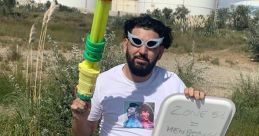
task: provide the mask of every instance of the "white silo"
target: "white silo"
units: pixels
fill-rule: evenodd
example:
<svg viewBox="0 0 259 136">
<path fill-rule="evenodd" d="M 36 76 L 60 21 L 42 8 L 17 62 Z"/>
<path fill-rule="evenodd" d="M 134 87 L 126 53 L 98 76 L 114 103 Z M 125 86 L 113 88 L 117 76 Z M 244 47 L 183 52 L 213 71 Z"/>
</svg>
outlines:
<svg viewBox="0 0 259 136">
<path fill-rule="evenodd" d="M 112 7 L 111 11 L 112 11 L 114 15 L 114 13 L 118 13 L 125 14 L 123 13 L 137 14 L 139 13 L 138 8 L 139 7 L 138 4 L 138 0 L 112 0 Z"/>
<path fill-rule="evenodd" d="M 96 3 L 97 0 L 86 0 L 86 10 L 89 12 L 93 13 L 95 9 Z"/>
<path fill-rule="evenodd" d="M 138 8 L 139 13 L 144 13 L 148 10 L 152 10 L 151 11 L 157 8 L 162 9 L 166 7 L 170 8 L 174 10 L 178 7 L 184 5 L 190 11 L 190 15 L 206 15 L 210 14 L 211 11 L 216 9 L 218 0 L 138 0 L 139 7 Z"/>
</svg>

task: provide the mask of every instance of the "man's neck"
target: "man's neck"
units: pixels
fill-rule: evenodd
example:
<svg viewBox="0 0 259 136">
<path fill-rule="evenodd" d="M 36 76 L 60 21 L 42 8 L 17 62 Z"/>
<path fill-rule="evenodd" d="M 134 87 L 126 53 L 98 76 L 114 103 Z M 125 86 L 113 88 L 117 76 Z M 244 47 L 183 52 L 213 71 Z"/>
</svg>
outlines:
<svg viewBox="0 0 259 136">
<path fill-rule="evenodd" d="M 134 82 L 143 82 L 149 79 L 152 74 L 152 73 L 149 74 L 145 76 L 137 76 L 133 74 L 130 70 L 128 66 L 128 64 L 125 64 L 122 70 L 123 70 L 124 75 L 130 80 Z"/>
</svg>

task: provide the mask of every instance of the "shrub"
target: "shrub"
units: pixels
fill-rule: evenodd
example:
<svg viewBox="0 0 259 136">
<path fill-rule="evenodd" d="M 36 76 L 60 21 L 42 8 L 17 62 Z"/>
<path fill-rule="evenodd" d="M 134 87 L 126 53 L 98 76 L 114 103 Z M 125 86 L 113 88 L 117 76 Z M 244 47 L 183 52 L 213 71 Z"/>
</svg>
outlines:
<svg viewBox="0 0 259 136">
<path fill-rule="evenodd" d="M 245 76 L 241 74 L 240 77 L 240 82 L 235 86 L 235 90 L 232 99 L 236 106 L 236 115 L 235 117 L 240 120 L 253 123 L 259 123 L 259 113 L 258 115 L 259 109 L 259 100 L 258 102 L 259 96 L 259 78 L 258 76 L 254 78 L 247 76 Z"/>
<path fill-rule="evenodd" d="M 189 86 L 195 87 L 193 86 L 197 87 L 202 84 L 201 83 L 204 81 L 204 77 L 203 79 L 202 75 L 204 72 L 204 68 L 198 68 L 194 67 L 195 65 L 194 61 L 192 60 L 191 60 L 187 62 L 182 65 L 178 63 L 177 64 L 177 72 L 178 76 L 182 79 L 186 86 L 191 87 Z"/>
<path fill-rule="evenodd" d="M 228 8 L 220 8 L 217 12 L 217 19 L 216 24 L 217 22 L 217 28 L 226 28 L 227 24 L 228 22 L 229 24 L 230 18 L 230 12 Z"/>
<path fill-rule="evenodd" d="M 214 65 L 220 65 L 219 58 L 213 58 L 215 59 L 211 60 L 211 63 Z"/>
<path fill-rule="evenodd" d="M 107 42 L 105 46 L 104 54 L 103 55 L 103 60 L 102 58 L 100 65 L 101 63 L 101 71 L 105 71 L 119 64 L 121 64 L 125 62 L 125 56 L 123 52 L 122 51 L 121 45 L 115 40 L 116 36 L 114 32 L 115 31 L 111 31 L 111 32 L 106 34 L 105 38 Z"/>
<path fill-rule="evenodd" d="M 180 64 L 177 60 L 177 72 L 178 76 L 182 79 L 186 86 L 190 87 L 191 86 L 197 88 L 198 88 L 199 84 L 200 86 L 202 82 L 205 81 L 203 77 L 203 73 L 206 68 L 198 68 L 193 66 L 195 66 L 195 62 L 194 51 L 195 43 L 193 40 L 192 49 L 191 55 L 192 53 L 192 58 L 188 61 L 182 64 Z"/>
<path fill-rule="evenodd" d="M 237 83 L 234 88 L 234 92 L 232 98 L 232 99 L 236 106 L 236 112 L 228 131 L 227 135 L 230 136 L 255 136 L 259 135 L 259 113 L 258 115 L 259 109 L 259 101 L 258 103 L 259 95 L 259 77 L 257 76 L 253 78 L 250 76 L 244 76 L 242 73 L 240 76 L 240 82 Z"/>
<path fill-rule="evenodd" d="M 15 48 L 15 46 L 11 46 L 9 49 L 7 56 L 7 60 L 12 61 L 16 61 L 20 60 L 22 56 L 21 55 L 20 50 L 19 52 L 19 47 L 18 44 Z"/>
<path fill-rule="evenodd" d="M 206 20 L 205 23 L 204 27 L 200 27 L 196 28 L 196 32 L 202 36 L 216 36 L 218 33 L 215 20 L 215 11 L 212 11 L 211 13 Z"/>
<path fill-rule="evenodd" d="M 6 74 L 1 72 L 0 75 L 0 80 L 1 84 L 0 89 L 0 101 L 4 99 L 3 98 L 5 97 L 5 95 L 13 91 L 14 90 L 13 86 L 10 86 L 10 81 L 9 83 L 8 76 Z"/>
<path fill-rule="evenodd" d="M 248 43 L 249 47 L 252 57 L 251 59 L 254 61 L 259 61 L 259 21 L 253 20 L 255 21 L 252 21 L 250 25 L 248 37 L 249 37 L 248 39 Z"/>
<path fill-rule="evenodd" d="M 241 6 L 236 7 L 236 8 L 232 14 L 234 28 L 237 30 L 245 30 L 243 29 L 248 28 L 249 17 L 249 13 L 250 13 L 249 7 L 241 5 Z"/>
<path fill-rule="evenodd" d="M 14 6 L 15 8 L 16 0 L 1 0 L 0 3 L 0 14 L 6 15 L 10 15 L 13 11 Z"/>
</svg>

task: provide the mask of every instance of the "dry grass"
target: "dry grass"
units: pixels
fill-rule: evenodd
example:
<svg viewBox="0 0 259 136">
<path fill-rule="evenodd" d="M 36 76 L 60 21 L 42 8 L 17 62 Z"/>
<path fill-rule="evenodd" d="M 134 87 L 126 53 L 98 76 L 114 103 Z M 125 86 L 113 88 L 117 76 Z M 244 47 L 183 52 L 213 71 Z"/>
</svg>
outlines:
<svg viewBox="0 0 259 136">
<path fill-rule="evenodd" d="M 48 26 L 49 21 L 51 20 L 53 15 L 58 8 L 60 6 L 54 1 L 53 1 L 50 6 L 48 10 L 44 13 L 44 15 L 42 23 L 42 27 L 40 35 L 40 37 L 38 45 L 38 51 L 36 59 L 35 75 L 34 82 L 34 98 L 35 102 L 37 98 L 39 101 L 41 97 L 42 79 L 43 62 L 44 60 L 44 51 L 46 39 L 46 37 Z M 38 88 L 37 86 L 38 84 Z M 40 83 L 37 83 L 38 82 Z"/>
</svg>

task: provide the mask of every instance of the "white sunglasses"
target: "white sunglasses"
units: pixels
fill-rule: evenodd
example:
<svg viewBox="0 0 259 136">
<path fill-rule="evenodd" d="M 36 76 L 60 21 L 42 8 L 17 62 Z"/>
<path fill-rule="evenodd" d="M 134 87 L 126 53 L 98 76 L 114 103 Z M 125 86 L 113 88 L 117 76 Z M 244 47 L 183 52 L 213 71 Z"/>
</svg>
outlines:
<svg viewBox="0 0 259 136">
<path fill-rule="evenodd" d="M 146 47 L 151 49 L 154 48 L 158 47 L 163 41 L 164 37 L 155 39 L 151 39 L 146 41 L 142 40 L 135 35 L 134 35 L 129 32 L 128 33 L 128 38 L 133 45 L 137 47 L 142 47 L 140 46 L 145 45 Z"/>
</svg>

